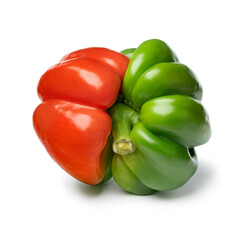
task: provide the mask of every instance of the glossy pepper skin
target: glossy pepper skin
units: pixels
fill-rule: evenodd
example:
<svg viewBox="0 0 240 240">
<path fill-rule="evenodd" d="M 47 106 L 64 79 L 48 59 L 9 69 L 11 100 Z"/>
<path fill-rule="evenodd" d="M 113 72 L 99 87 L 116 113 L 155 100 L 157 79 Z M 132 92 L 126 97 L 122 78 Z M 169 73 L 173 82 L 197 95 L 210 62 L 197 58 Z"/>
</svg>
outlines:
<svg viewBox="0 0 240 240">
<path fill-rule="evenodd" d="M 126 49 L 119 53 L 103 48 L 89 48 L 76 51 L 64 56 L 59 63 L 47 70 L 42 76 L 38 85 L 38 95 L 43 102 L 35 109 L 33 116 L 33 123 L 36 133 L 51 156 L 64 170 L 80 181 L 93 185 L 108 181 L 112 176 L 118 185 L 126 191 L 140 195 L 152 194 L 158 190 L 165 191 L 178 188 L 185 184 L 193 175 L 197 168 L 197 157 L 194 147 L 204 144 L 210 139 L 211 132 L 208 113 L 201 103 L 202 93 L 202 87 L 193 71 L 185 65 L 180 63 L 176 55 L 165 42 L 157 39 L 152 39 L 142 43 L 139 47 Z"/>
<path fill-rule="evenodd" d="M 130 62 L 127 70 L 124 79 L 119 100 L 110 110 L 110 114 L 113 122 L 112 130 L 113 138 L 113 149 L 115 153 L 112 162 L 112 173 L 115 180 L 124 190 L 141 195 L 151 194 L 158 190 L 163 191 L 175 189 L 181 186 L 187 182 L 195 172 L 197 168 L 197 158 L 194 147 L 205 143 L 209 140 L 211 133 L 208 114 L 200 101 L 202 97 L 202 88 L 197 78 L 190 68 L 178 62 L 175 54 L 166 43 L 160 40 L 154 39 L 143 42 L 139 47 L 125 50 L 121 52 L 130 58 Z"/>
<path fill-rule="evenodd" d="M 63 57 L 60 62 L 47 70 L 42 76 L 38 85 L 38 95 L 43 102 L 35 109 L 33 116 L 33 123 L 36 133 L 48 152 L 52 157 L 64 170 L 77 179 L 88 184 L 97 184 L 108 180 L 111 176 L 111 161 L 112 157 L 111 140 L 109 136 L 111 132 L 111 118 L 105 111 L 114 104 L 117 98 L 129 60 L 124 55 L 105 48 L 87 48 L 69 54 Z"/>
</svg>

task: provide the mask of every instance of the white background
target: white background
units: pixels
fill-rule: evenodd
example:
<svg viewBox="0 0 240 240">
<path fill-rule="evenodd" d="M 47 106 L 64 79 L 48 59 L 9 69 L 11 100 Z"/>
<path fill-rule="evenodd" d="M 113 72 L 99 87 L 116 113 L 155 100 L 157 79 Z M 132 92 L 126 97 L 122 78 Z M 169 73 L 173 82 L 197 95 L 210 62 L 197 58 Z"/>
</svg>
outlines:
<svg viewBox="0 0 240 240">
<path fill-rule="evenodd" d="M 240 52 L 240 9 L 237 0 L 217 1 L 188 1 L 184 0 L 146 1 L 69 1 L 30 1 L 1 1 L 0 10 L 1 37 L 0 42 L 0 161 L 0 239 L 6 240 L 11 239 L 120 239 L 196 239 L 240 239 L 240 199 L 239 195 L 240 171 L 239 142 L 240 128 L 239 106 L 240 68 L 239 56 Z M 186 185 L 174 191 L 147 196 L 137 196 L 124 192 L 112 180 L 103 186 L 91 187 L 78 182 L 62 170 L 49 156 L 35 134 L 32 125 L 32 111 L 40 103 L 36 91 L 37 83 L 42 73 L 67 53 L 82 48 L 94 46 L 107 47 L 118 51 L 131 47 L 137 47 L 143 40 L 158 38 L 166 41 L 177 54 L 181 62 L 193 69 L 202 83 L 204 92 L 203 103 L 209 112 L 213 133 L 210 142 L 196 149 L 199 157 L 199 168 L 196 174 Z"/>
</svg>

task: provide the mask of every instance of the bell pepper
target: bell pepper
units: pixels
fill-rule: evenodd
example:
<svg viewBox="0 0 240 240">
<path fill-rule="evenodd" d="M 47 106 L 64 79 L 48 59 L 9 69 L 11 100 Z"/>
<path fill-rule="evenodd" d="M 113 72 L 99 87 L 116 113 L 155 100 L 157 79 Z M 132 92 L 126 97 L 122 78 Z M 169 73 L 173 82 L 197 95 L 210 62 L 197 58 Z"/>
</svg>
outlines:
<svg viewBox="0 0 240 240">
<path fill-rule="evenodd" d="M 121 54 L 111 50 L 103 48 L 87 48 L 69 54 L 63 57 L 60 62 L 49 69 L 42 76 L 38 85 L 38 95 L 43 102 L 35 109 L 33 116 L 33 125 L 38 136 L 48 152 L 52 157 L 64 170 L 77 179 L 83 182 L 94 185 L 107 180 L 111 177 L 111 162 L 112 154 L 110 132 L 111 134 L 111 119 L 105 110 L 111 106 L 117 98 L 125 72 L 129 62 L 128 58 Z"/>
<path fill-rule="evenodd" d="M 202 93 L 202 88 L 197 78 L 191 69 L 178 62 L 178 58 L 165 42 L 153 38 L 143 43 L 137 48 L 126 49 L 119 53 L 103 48 L 90 48 L 81 50 L 68 54 L 56 65 L 51 68 L 41 77 L 38 87 L 38 94 L 43 101 L 36 109 L 33 116 L 33 123 L 37 134 L 48 152 L 61 167 L 78 180 L 90 184 L 96 184 L 107 181 L 112 175 L 117 184 L 125 190 L 132 193 L 142 195 L 151 194 L 158 190 L 163 191 L 175 189 L 186 183 L 197 170 L 197 158 L 194 147 L 205 143 L 209 140 L 211 133 L 208 114 L 201 103 Z"/>
<path fill-rule="evenodd" d="M 155 39 L 143 42 L 138 48 L 127 49 L 121 52 L 130 58 L 130 62 L 125 75 L 119 101 L 111 108 L 110 113 L 112 117 L 113 125 L 112 131 L 113 139 L 113 149 L 115 153 L 112 162 L 112 174 L 117 184 L 127 191 L 141 195 L 150 194 L 158 190 L 163 191 L 175 189 L 181 186 L 187 182 L 195 172 L 197 168 L 197 158 L 194 147 L 203 144 L 209 140 L 211 133 L 208 114 L 200 102 L 202 95 L 202 88 L 197 78 L 191 69 L 179 62 L 175 54 L 165 42 Z"/>
</svg>

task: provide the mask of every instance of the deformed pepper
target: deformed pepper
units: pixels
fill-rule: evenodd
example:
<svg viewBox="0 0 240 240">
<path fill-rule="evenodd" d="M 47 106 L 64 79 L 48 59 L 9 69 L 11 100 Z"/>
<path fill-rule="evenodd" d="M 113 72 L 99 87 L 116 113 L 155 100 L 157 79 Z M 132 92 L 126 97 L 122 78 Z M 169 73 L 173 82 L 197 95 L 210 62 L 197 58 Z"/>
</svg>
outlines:
<svg viewBox="0 0 240 240">
<path fill-rule="evenodd" d="M 202 97 L 202 88 L 193 71 L 179 62 L 174 52 L 162 40 L 153 39 L 143 42 L 138 48 L 125 49 L 120 54 L 107 49 L 97 48 L 84 49 L 70 54 L 63 58 L 59 64 L 49 69 L 42 77 L 39 83 L 38 92 L 43 101 L 35 111 L 33 119 L 35 130 L 48 151 L 63 169 L 79 180 L 89 184 L 97 184 L 108 180 L 112 175 L 117 184 L 127 191 L 140 195 L 151 194 L 157 190 L 164 191 L 178 188 L 188 181 L 197 169 L 197 159 L 194 147 L 205 143 L 209 140 L 211 133 L 208 114 L 200 102 Z"/>
</svg>

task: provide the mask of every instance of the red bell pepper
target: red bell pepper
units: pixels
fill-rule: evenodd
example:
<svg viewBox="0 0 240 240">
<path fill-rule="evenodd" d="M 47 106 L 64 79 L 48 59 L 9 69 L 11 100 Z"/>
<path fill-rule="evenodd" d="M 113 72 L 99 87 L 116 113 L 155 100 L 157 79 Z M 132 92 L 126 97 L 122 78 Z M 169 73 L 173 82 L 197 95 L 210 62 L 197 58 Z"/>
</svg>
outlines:
<svg viewBox="0 0 240 240">
<path fill-rule="evenodd" d="M 111 119 L 105 110 L 112 106 L 116 100 L 121 86 L 122 80 L 129 62 L 128 58 L 122 54 L 105 48 L 87 48 L 69 54 L 63 57 L 60 62 L 49 69 L 42 76 L 38 85 L 38 95 L 43 102 L 35 109 L 33 116 L 33 125 L 38 136 L 50 155 L 64 170 L 77 179 L 88 184 L 96 184 L 102 181 L 104 177 L 107 163 L 107 149 L 111 145 L 107 144 L 111 129 Z"/>
</svg>

